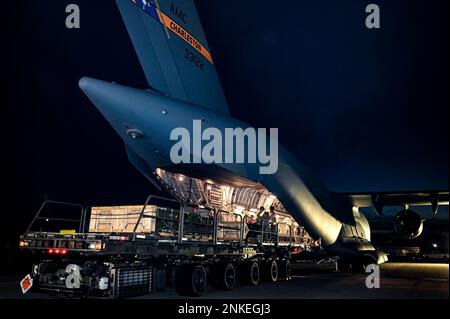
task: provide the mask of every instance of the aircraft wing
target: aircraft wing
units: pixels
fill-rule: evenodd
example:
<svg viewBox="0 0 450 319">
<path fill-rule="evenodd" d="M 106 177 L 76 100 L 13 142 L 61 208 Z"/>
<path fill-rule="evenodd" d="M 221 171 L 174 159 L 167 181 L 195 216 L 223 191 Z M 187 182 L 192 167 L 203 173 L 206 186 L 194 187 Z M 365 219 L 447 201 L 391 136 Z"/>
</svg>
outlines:
<svg viewBox="0 0 450 319">
<path fill-rule="evenodd" d="M 356 207 L 373 207 L 378 214 L 381 215 L 384 207 L 387 206 L 431 206 L 434 214 L 437 214 L 439 205 L 449 205 L 449 191 L 425 191 L 423 192 L 383 192 L 367 194 L 348 194 Z"/>
<path fill-rule="evenodd" d="M 212 109 L 221 114 L 229 115 L 228 107 L 218 78 L 213 60 L 193 0 L 115 0 L 124 21 L 148 82 L 150 88 L 171 97 L 186 101 Z"/>
</svg>

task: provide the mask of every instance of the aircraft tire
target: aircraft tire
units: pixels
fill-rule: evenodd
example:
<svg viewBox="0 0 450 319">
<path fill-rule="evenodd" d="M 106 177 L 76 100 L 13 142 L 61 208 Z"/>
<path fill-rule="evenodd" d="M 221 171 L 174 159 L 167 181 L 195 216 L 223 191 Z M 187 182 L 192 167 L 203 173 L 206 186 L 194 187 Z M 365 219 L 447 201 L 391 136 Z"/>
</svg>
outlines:
<svg viewBox="0 0 450 319">
<path fill-rule="evenodd" d="M 351 264 L 351 271 L 355 273 L 360 273 L 365 271 L 365 268 L 364 263 L 360 262 L 355 262 Z"/>
<path fill-rule="evenodd" d="M 351 264 L 347 262 L 342 261 L 338 261 L 338 271 L 341 272 L 349 272 L 353 270 L 353 268 Z"/>
</svg>

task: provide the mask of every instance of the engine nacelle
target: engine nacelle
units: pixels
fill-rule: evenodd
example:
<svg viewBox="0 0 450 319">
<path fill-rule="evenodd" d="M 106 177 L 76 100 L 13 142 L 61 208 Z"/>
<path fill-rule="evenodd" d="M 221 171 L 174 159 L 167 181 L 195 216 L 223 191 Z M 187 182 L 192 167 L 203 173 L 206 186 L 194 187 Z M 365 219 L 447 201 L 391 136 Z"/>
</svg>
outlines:
<svg viewBox="0 0 450 319">
<path fill-rule="evenodd" d="M 394 227 L 397 232 L 401 235 L 411 239 L 416 238 L 420 236 L 423 230 L 423 221 L 420 215 L 414 211 L 410 209 L 402 209 L 394 218 Z"/>
</svg>

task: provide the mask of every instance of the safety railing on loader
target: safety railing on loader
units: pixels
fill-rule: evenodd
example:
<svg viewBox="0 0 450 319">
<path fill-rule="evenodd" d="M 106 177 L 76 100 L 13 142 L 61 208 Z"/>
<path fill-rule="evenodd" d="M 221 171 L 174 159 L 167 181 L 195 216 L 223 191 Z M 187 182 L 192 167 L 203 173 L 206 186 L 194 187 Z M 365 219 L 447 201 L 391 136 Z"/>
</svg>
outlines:
<svg viewBox="0 0 450 319">
<path fill-rule="evenodd" d="M 214 245 L 230 244 L 242 246 L 246 245 L 265 246 L 298 246 L 304 241 L 299 227 L 282 221 L 277 222 L 268 220 L 251 221 L 246 215 L 228 211 L 183 203 L 174 199 L 151 195 L 146 198 L 144 206 L 126 206 L 92 207 L 88 220 L 88 209 L 79 204 L 47 200 L 43 203 L 27 229 L 27 233 L 36 238 L 36 231 L 31 232 L 35 224 L 40 221 L 46 224 L 51 221 L 77 224 L 78 234 L 74 228 L 63 228 L 59 226 L 58 230 L 48 231 L 38 230 L 38 236 L 50 236 L 57 239 L 65 235 L 72 235 L 72 239 L 81 241 L 73 245 L 57 243 L 49 244 L 48 248 L 59 247 L 68 248 L 87 249 L 91 246 L 99 246 L 97 242 L 92 242 L 88 240 L 101 240 L 101 247 L 104 247 L 103 242 L 109 240 L 149 240 L 168 241 L 179 244 L 193 242 Z M 52 216 L 43 213 L 49 205 L 58 206 L 56 213 L 60 212 L 59 206 L 66 206 L 77 211 L 76 218 L 64 218 L 60 215 Z M 67 229 L 71 233 L 64 233 L 62 229 Z M 90 225 L 85 225 L 87 218 Z M 37 243 L 35 246 L 28 244 L 34 247 L 39 248 Z M 80 243 L 84 240 L 90 243 Z"/>
<path fill-rule="evenodd" d="M 27 228 L 26 232 L 29 233 L 38 221 L 43 221 L 46 223 L 53 221 L 58 222 L 62 222 L 72 224 L 70 223 L 78 224 L 77 231 L 81 233 L 84 229 L 86 210 L 83 205 L 74 203 L 49 200 L 45 200 L 34 217 Z M 51 216 L 41 216 L 42 212 L 51 205 L 58 206 L 64 206 L 68 207 L 75 208 L 79 211 L 79 219 L 57 217 Z"/>
<path fill-rule="evenodd" d="M 218 210 L 215 217 L 215 233 L 214 237 L 215 241 L 215 244 L 226 241 L 227 242 L 231 242 L 238 243 L 242 245 L 244 240 L 244 232 L 243 234 L 244 226 L 244 219 L 241 215 L 236 213 L 232 213 L 222 210 Z"/>
<path fill-rule="evenodd" d="M 266 220 L 260 221 L 261 222 L 248 223 L 248 220 L 245 216 L 244 221 L 244 225 L 247 225 L 248 229 L 244 231 L 244 235 L 245 240 L 248 244 L 261 245 L 286 246 L 290 246 L 297 245 L 301 244 L 301 235 L 299 232 L 295 233 L 295 226 L 284 222 L 274 222 Z"/>
<path fill-rule="evenodd" d="M 138 229 L 143 219 L 150 219 L 154 221 L 154 231 L 158 230 L 158 236 L 166 235 L 163 237 L 179 237 L 183 230 L 183 211 L 184 207 L 183 204 L 176 200 L 153 195 L 149 195 L 146 200 L 140 212 L 136 223 L 133 229 L 132 237 L 135 241 L 138 237 Z M 162 212 L 157 210 L 150 212 L 147 211 L 147 207 L 149 206 L 151 200 L 157 200 L 174 204 L 179 206 L 179 210 L 172 209 Z"/>
</svg>

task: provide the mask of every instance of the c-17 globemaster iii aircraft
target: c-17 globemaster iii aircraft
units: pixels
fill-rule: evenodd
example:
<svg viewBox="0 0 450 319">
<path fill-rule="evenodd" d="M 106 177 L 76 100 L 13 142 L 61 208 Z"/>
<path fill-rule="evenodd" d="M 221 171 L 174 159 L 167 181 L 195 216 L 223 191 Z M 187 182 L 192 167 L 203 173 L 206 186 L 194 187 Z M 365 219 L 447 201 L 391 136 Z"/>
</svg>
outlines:
<svg viewBox="0 0 450 319">
<path fill-rule="evenodd" d="M 373 207 L 380 215 L 385 205 L 405 207 L 395 216 L 395 228 L 406 237 L 417 237 L 422 232 L 423 222 L 420 216 L 409 208 L 415 205 L 430 205 L 436 213 L 440 204 L 448 204 L 448 192 L 430 191 L 405 193 L 339 194 L 331 192 L 310 175 L 302 163 L 283 146 L 278 146 L 277 169 L 269 174 L 262 174 L 260 165 L 254 161 L 213 161 L 208 163 L 195 157 L 195 146 L 183 144 L 182 150 L 195 160 L 174 162 L 171 156 L 174 144 L 174 129 L 183 128 L 192 136 L 202 136 L 195 128 L 196 124 L 211 132 L 226 134 L 226 129 L 235 128 L 250 129 L 249 125 L 231 116 L 216 72 L 214 64 L 193 0 L 116 0 L 119 9 L 147 79 L 150 88 L 143 90 L 86 77 L 80 79 L 79 86 L 124 141 L 126 150 L 130 160 L 137 169 L 159 188 L 164 187 L 178 199 L 217 208 L 256 210 L 261 206 L 267 207 L 274 206 L 277 211 L 290 214 L 313 238 L 320 239 L 322 245 L 332 257 L 338 255 L 341 265 L 360 270 L 366 265 L 374 263 L 379 264 L 387 261 L 387 256 L 371 244 L 371 231 L 368 221 L 361 211 L 360 207 Z M 246 134 L 234 135 L 236 145 L 245 145 Z M 225 143 L 216 151 L 226 153 L 229 144 Z M 199 142 L 204 146 L 208 139 Z M 273 135 L 266 140 L 273 142 Z"/>
</svg>

